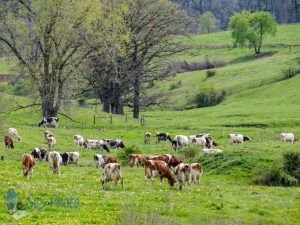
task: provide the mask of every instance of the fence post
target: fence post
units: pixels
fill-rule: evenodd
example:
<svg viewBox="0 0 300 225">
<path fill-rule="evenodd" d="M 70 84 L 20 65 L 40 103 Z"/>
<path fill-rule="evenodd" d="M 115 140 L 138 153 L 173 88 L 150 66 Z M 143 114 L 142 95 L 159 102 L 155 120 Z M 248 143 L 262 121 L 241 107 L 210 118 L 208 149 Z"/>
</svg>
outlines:
<svg viewBox="0 0 300 225">
<path fill-rule="evenodd" d="M 145 122 L 144 117 L 144 115 L 141 115 L 141 125 L 143 126 Z"/>
<path fill-rule="evenodd" d="M 125 119 L 126 123 L 128 122 L 128 118 L 126 113 L 125 115 Z"/>
<path fill-rule="evenodd" d="M 112 114 L 110 114 L 110 124 L 112 124 Z"/>
<path fill-rule="evenodd" d="M 96 120 L 96 116 L 94 114 L 94 117 L 93 122 L 95 126 Z"/>
</svg>

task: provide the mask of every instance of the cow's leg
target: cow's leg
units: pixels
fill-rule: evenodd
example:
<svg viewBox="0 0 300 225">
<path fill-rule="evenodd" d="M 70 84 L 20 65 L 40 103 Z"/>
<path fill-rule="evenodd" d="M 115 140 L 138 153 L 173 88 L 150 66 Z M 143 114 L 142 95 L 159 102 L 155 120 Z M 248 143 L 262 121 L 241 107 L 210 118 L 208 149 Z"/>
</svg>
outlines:
<svg viewBox="0 0 300 225">
<path fill-rule="evenodd" d="M 144 186 L 146 186 L 147 176 L 144 176 Z"/>
<path fill-rule="evenodd" d="M 124 178 L 120 177 L 120 180 L 122 188 L 123 190 L 123 179 Z"/>
</svg>

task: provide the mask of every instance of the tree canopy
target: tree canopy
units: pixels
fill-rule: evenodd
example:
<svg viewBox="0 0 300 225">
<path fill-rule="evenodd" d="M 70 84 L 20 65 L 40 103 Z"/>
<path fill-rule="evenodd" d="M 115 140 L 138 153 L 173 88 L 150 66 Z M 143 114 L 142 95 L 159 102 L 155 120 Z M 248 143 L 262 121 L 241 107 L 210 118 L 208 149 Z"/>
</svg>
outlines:
<svg viewBox="0 0 300 225">
<path fill-rule="evenodd" d="M 212 12 L 211 12 L 208 11 L 203 14 L 199 16 L 199 30 L 203 33 L 209 33 L 215 31 L 217 27 L 217 20 Z"/>
</svg>

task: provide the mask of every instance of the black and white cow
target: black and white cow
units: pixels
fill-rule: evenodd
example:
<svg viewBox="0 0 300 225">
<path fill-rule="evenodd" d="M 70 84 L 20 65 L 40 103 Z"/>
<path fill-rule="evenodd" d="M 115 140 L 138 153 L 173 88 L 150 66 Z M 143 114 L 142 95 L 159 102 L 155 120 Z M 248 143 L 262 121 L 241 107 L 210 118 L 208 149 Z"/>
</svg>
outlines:
<svg viewBox="0 0 300 225">
<path fill-rule="evenodd" d="M 47 153 L 46 149 L 42 148 L 36 148 L 32 151 L 31 155 L 36 159 L 39 159 L 41 161 L 46 161 Z"/>
<path fill-rule="evenodd" d="M 157 139 L 156 143 L 159 143 L 161 141 L 165 141 L 170 140 L 168 141 L 172 142 L 172 140 L 169 134 L 167 133 L 156 133 L 156 137 Z"/>
<path fill-rule="evenodd" d="M 88 150 L 92 149 L 107 150 L 105 151 L 109 152 L 109 149 L 106 142 L 103 140 L 96 140 L 86 139 L 84 143 L 84 145 L 87 149 Z"/>
<path fill-rule="evenodd" d="M 79 162 L 80 153 L 78 152 L 66 152 L 64 153 L 60 153 L 62 159 L 62 163 L 65 165 L 68 165 L 70 161 L 71 162 L 72 162 L 76 164 L 77 166 Z"/>
<path fill-rule="evenodd" d="M 44 117 L 42 121 L 38 124 L 39 127 L 43 125 L 45 127 L 51 127 L 58 128 L 58 122 L 59 118 L 55 117 Z"/>
<path fill-rule="evenodd" d="M 108 147 L 114 148 L 118 150 L 118 149 L 122 148 L 126 147 L 125 146 L 122 140 L 118 139 L 104 139 L 104 140 L 107 144 Z"/>
</svg>

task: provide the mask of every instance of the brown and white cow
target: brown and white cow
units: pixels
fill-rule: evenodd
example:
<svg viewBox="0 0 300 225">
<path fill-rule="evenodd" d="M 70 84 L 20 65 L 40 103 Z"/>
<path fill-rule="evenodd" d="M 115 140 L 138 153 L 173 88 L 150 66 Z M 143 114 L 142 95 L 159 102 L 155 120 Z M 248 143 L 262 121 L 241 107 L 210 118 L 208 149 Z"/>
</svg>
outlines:
<svg viewBox="0 0 300 225">
<path fill-rule="evenodd" d="M 56 144 L 56 139 L 52 136 L 48 137 L 47 140 L 48 146 L 50 150 L 53 150 Z"/>
<path fill-rule="evenodd" d="M 19 141 L 20 143 L 22 140 L 22 139 L 20 135 L 19 136 L 18 132 L 16 128 L 9 128 L 8 131 L 8 135 L 13 138 Z"/>
<path fill-rule="evenodd" d="M 142 166 L 144 165 L 144 162 L 145 158 L 143 154 L 131 154 L 128 156 L 130 161 L 130 165 L 131 167 L 136 166 L 138 167 L 139 165 Z"/>
<path fill-rule="evenodd" d="M 83 136 L 79 135 L 74 135 L 73 137 L 75 146 L 78 147 L 82 148 L 84 145 L 84 140 Z"/>
<path fill-rule="evenodd" d="M 189 164 L 180 163 L 179 165 L 175 167 L 175 172 L 176 178 L 178 182 L 178 189 L 181 190 L 186 182 L 188 182 L 189 186 L 191 186 L 191 168 Z"/>
<path fill-rule="evenodd" d="M 5 144 L 6 148 L 11 149 L 15 148 L 14 147 L 13 140 L 10 136 L 5 136 L 4 139 Z"/>
<path fill-rule="evenodd" d="M 174 185 L 174 179 L 170 171 L 170 169 L 167 163 L 161 160 L 146 160 L 144 165 L 145 169 L 145 173 L 144 182 L 146 186 L 146 181 L 147 179 L 151 179 L 152 181 L 152 185 L 154 184 L 153 182 L 155 177 L 159 176 L 161 181 L 161 185 L 163 185 L 163 178 L 167 178 L 171 187 L 175 186 Z"/>
<path fill-rule="evenodd" d="M 53 151 L 51 152 L 50 152 L 48 156 L 48 160 L 50 164 L 51 169 L 54 175 L 54 173 L 57 173 L 59 176 L 60 174 L 60 166 L 62 163 L 62 159 L 60 154 L 58 153 L 60 152 Z"/>
<path fill-rule="evenodd" d="M 44 134 L 45 142 L 48 143 L 48 138 L 52 136 L 54 136 L 53 133 L 47 130 L 48 131 L 44 131 Z"/>
<path fill-rule="evenodd" d="M 151 138 L 151 133 L 147 132 L 145 132 L 144 137 L 144 143 L 146 144 L 150 144 Z"/>
<path fill-rule="evenodd" d="M 115 183 L 115 189 L 117 189 L 117 184 L 119 180 L 120 180 L 122 187 L 123 190 L 123 180 L 122 175 L 120 169 L 121 167 L 119 163 L 108 163 L 105 167 L 103 172 L 104 180 L 102 180 L 102 187 L 104 191 L 107 182 L 114 181 Z"/>
<path fill-rule="evenodd" d="M 182 161 L 177 159 L 176 157 L 170 154 L 164 154 L 166 155 L 158 156 L 150 156 L 145 159 L 154 160 L 161 160 L 167 163 L 169 167 L 173 167 L 173 168 L 180 164 L 181 162 L 182 164 Z"/>
<path fill-rule="evenodd" d="M 35 165 L 35 160 L 33 156 L 29 154 L 24 154 L 22 160 L 23 169 L 23 173 L 24 177 L 29 178 L 31 178 L 33 173 L 33 168 Z"/>
<path fill-rule="evenodd" d="M 71 162 L 76 163 L 74 164 L 78 165 L 80 156 L 80 153 L 78 152 L 67 152 L 63 153 L 60 153 L 61 159 L 62 157 L 62 162 L 64 165 L 68 165 Z"/>
<path fill-rule="evenodd" d="M 191 173 L 191 181 L 195 184 L 199 185 L 200 184 L 200 180 L 203 173 L 203 168 L 201 164 L 197 163 L 192 163 L 191 165 L 190 163 Z"/>
</svg>

